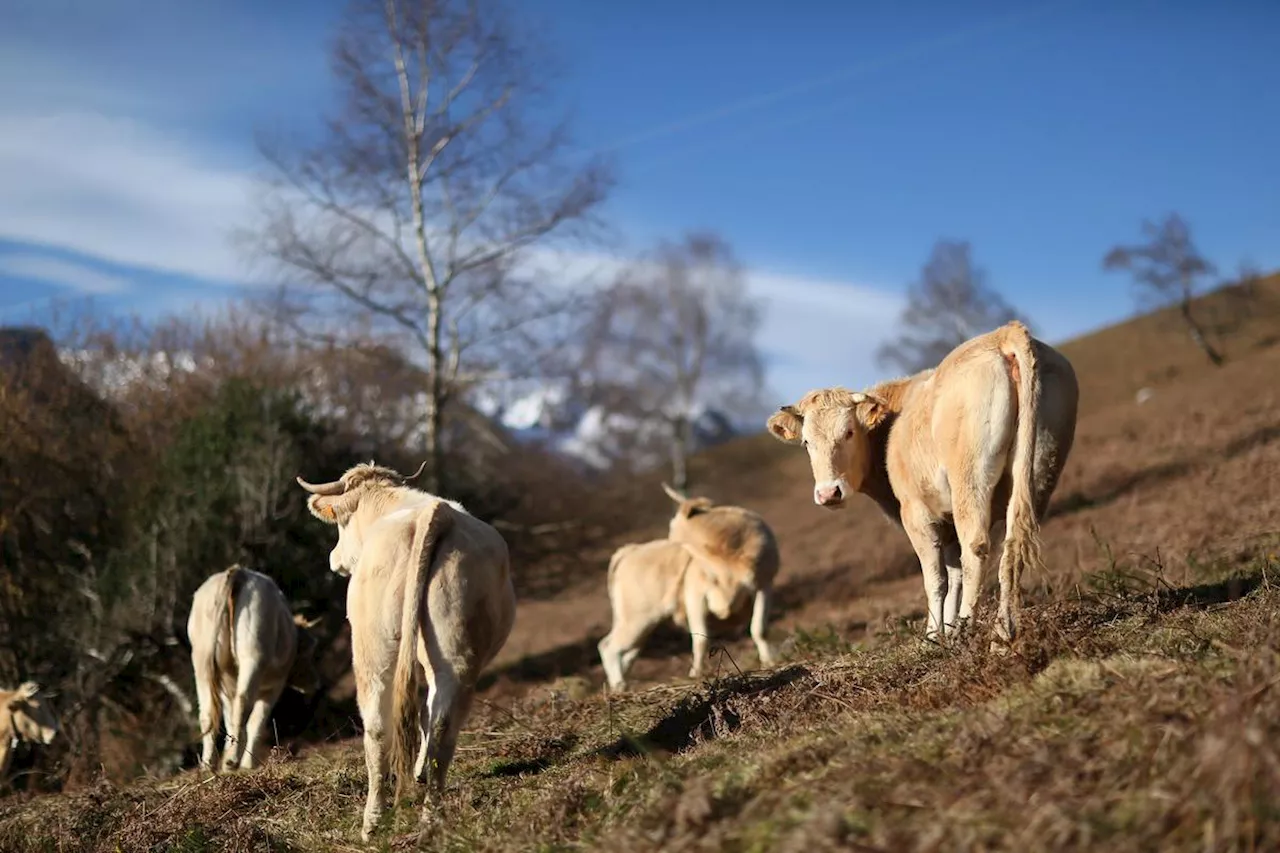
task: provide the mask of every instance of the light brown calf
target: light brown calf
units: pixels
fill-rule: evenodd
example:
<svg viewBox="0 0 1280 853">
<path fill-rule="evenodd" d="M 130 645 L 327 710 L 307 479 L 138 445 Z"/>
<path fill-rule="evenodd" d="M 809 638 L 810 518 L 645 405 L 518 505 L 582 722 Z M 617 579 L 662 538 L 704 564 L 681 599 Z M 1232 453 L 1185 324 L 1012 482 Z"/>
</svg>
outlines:
<svg viewBox="0 0 1280 853">
<path fill-rule="evenodd" d="M 357 698 L 363 723 L 368 786 L 361 836 L 367 841 L 383 810 L 382 785 L 389 762 L 397 777 L 397 797 L 412 777 L 430 784 L 423 814 L 425 822 L 437 807 L 460 731 L 467 718 L 480 674 L 505 643 L 514 622 L 515 597 L 506 542 L 494 528 L 470 515 L 462 506 L 407 486 L 408 478 L 373 463 L 354 466 L 334 482 L 314 486 L 298 477 L 299 484 L 312 493 L 307 506 L 316 517 L 338 527 L 338 542 L 330 555 L 331 570 L 350 577 L 347 600 Z M 410 751 L 414 735 L 421 738 L 415 764 Z M 426 679 L 427 696 L 421 696 L 420 679 Z M 384 737 L 390 733 L 390 745 L 384 754 Z"/>
<path fill-rule="evenodd" d="M 700 677 L 705 666 L 708 646 L 708 616 L 733 622 L 751 613 L 750 632 L 763 666 L 771 666 L 776 658 L 765 636 L 769 600 L 780 557 L 772 531 L 758 514 L 739 507 L 716 505 L 706 497 L 687 498 L 664 484 L 664 491 L 679 504 L 666 539 L 622 546 L 610 557 L 608 587 L 612 613 L 611 631 L 597 644 L 610 690 L 625 690 L 625 676 L 645 640 L 660 623 L 668 619 L 690 631 L 693 657 L 689 677 Z"/>
<path fill-rule="evenodd" d="M 1022 571 L 1040 564 L 1039 526 L 1073 444 L 1079 390 L 1072 366 L 1062 354 L 1031 336 L 1024 325 L 1015 321 L 957 346 L 937 367 L 860 392 L 831 387 L 810 392 L 794 406 L 785 406 L 768 419 L 768 430 L 781 441 L 807 447 L 815 482 L 814 501 L 823 507 L 841 507 L 854 491 L 866 494 L 903 527 L 920 559 L 928 605 L 928 636 L 972 618 L 987 557 L 994 548 L 1003 546 L 999 572 L 1000 600 L 997 631 L 1008 640 L 1016 635 Z"/>
<path fill-rule="evenodd" d="M 27 681 L 14 690 L 0 690 L 0 785 L 7 785 L 7 779 L 13 756 L 13 748 L 21 741 L 49 745 L 60 731 L 58 722 L 47 699 L 41 696 L 41 688 L 36 682 Z"/>
<path fill-rule="evenodd" d="M 663 490 L 678 505 L 669 525 L 668 539 L 684 544 L 693 554 L 711 582 L 706 591 L 707 609 L 719 619 L 730 619 L 733 614 L 743 612 L 748 602 L 753 602 L 750 632 L 763 666 L 770 666 L 774 660 L 774 655 L 765 637 L 766 622 L 773 585 L 780 566 L 780 555 L 775 536 L 769 526 L 759 514 L 742 507 L 717 504 L 707 497 L 687 497 L 663 483 Z M 700 672 L 706 653 L 707 638 L 704 630 L 693 634 L 695 675 Z"/>
</svg>

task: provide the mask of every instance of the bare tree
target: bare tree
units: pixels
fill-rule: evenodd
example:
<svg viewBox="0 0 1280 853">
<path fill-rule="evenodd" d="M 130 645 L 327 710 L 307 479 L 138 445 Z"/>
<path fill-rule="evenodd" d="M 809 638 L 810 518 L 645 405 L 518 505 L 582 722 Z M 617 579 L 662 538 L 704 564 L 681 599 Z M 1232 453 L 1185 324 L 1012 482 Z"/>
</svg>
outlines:
<svg viewBox="0 0 1280 853">
<path fill-rule="evenodd" d="M 1007 303 L 1000 294 L 987 286 L 985 272 L 973 264 L 969 243 L 941 240 L 935 244 L 918 281 L 908 289 L 907 303 L 899 320 L 902 330 L 897 337 L 882 344 L 876 351 L 877 361 L 886 368 L 896 368 L 910 374 L 935 366 L 954 348 L 965 341 L 1015 319 L 1031 324 Z"/>
<path fill-rule="evenodd" d="M 539 119 L 555 108 L 549 97 L 550 65 L 493 0 L 352 0 L 340 25 L 331 61 L 341 96 L 340 107 L 310 144 L 261 143 L 272 177 L 262 200 L 260 227 L 242 234 L 256 256 L 274 262 L 303 295 L 292 306 L 307 308 L 306 327 L 314 334 L 316 313 L 328 319 L 328 341 L 339 340 L 348 320 L 359 314 L 421 355 L 425 372 L 425 449 L 429 463 L 428 488 L 441 488 L 443 419 L 447 404 L 467 385 L 487 380 L 504 367 L 535 365 L 546 346 L 536 324 L 566 307 L 565 291 L 529 278 L 528 250 L 587 235 L 613 180 L 603 161 L 578 157 L 569 148 L 566 119 L 547 124 Z"/>
<path fill-rule="evenodd" d="M 1214 366 L 1222 366 L 1224 357 L 1208 340 L 1204 328 L 1193 310 L 1193 302 L 1202 281 L 1211 278 L 1215 272 L 1214 266 L 1200 255 L 1193 243 L 1187 223 L 1176 213 L 1171 213 L 1160 223 L 1144 222 L 1141 229 L 1146 242 L 1131 246 L 1119 245 L 1111 249 L 1103 259 L 1103 269 L 1108 270 L 1127 270 L 1132 272 L 1139 305 L 1147 307 L 1175 306 L 1193 341 Z"/>
<path fill-rule="evenodd" d="M 729 245 L 717 235 L 705 232 L 688 234 L 679 244 L 660 243 L 654 252 L 625 271 L 603 295 L 586 337 L 588 399 L 630 422 L 641 444 L 647 431 L 669 446 L 675 488 L 683 490 L 688 486 L 687 460 L 694 443 L 694 421 L 700 409 L 714 409 L 726 414 L 749 411 L 758 398 L 763 381 L 763 363 L 754 339 L 761 322 L 760 306 L 749 297 L 743 272 Z"/>
</svg>

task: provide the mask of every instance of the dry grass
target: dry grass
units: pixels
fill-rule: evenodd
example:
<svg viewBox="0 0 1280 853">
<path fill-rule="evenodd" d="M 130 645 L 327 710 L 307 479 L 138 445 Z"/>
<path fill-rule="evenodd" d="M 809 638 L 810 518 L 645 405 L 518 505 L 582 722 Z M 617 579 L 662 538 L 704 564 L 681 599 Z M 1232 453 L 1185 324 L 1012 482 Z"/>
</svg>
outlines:
<svg viewBox="0 0 1280 853">
<path fill-rule="evenodd" d="M 1010 653 L 991 649 L 985 629 L 943 648 L 904 631 L 868 650 L 809 638 L 808 654 L 772 670 L 652 689 L 615 698 L 530 695 L 509 705 L 481 704 L 462 748 L 446 801 L 446 816 L 423 846 L 444 850 L 863 850 L 1278 849 L 1280 841 L 1280 705 L 1272 694 L 1280 679 L 1280 561 L 1264 555 L 1242 568 L 1232 563 L 1199 569 L 1200 583 L 1178 588 L 1134 566 L 1104 567 L 1072 596 L 1028 609 L 1025 634 Z M 0 814 L 0 848 L 13 851 L 218 850 L 355 850 L 364 779 L 361 750 L 352 742 L 298 759 L 273 762 L 257 773 L 201 780 L 194 771 L 175 780 L 8 803 Z M 378 847 L 397 850 L 414 847 L 413 808 L 392 817 Z"/>
</svg>

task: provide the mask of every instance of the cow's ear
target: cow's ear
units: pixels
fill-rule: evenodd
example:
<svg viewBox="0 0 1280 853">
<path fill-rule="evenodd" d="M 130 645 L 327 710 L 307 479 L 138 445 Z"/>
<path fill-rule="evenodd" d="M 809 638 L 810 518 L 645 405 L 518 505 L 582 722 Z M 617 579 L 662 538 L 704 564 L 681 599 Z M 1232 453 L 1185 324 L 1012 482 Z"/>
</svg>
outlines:
<svg viewBox="0 0 1280 853">
<path fill-rule="evenodd" d="M 882 423 L 889 412 L 887 404 L 882 398 L 863 392 L 856 392 L 854 396 L 853 410 L 856 418 L 868 430 L 876 428 Z"/>
<path fill-rule="evenodd" d="M 800 442 L 803 423 L 803 418 L 794 406 L 783 406 L 767 420 L 767 429 L 773 436 L 784 443 L 795 444 Z"/>
<path fill-rule="evenodd" d="M 713 506 L 713 502 L 706 498 L 695 498 L 684 501 L 678 511 L 684 518 L 691 518 L 707 511 Z"/>
<path fill-rule="evenodd" d="M 308 510 L 317 518 L 331 524 L 342 524 L 348 519 L 354 508 L 349 495 L 344 494 L 340 495 L 312 495 L 307 502 Z"/>
</svg>

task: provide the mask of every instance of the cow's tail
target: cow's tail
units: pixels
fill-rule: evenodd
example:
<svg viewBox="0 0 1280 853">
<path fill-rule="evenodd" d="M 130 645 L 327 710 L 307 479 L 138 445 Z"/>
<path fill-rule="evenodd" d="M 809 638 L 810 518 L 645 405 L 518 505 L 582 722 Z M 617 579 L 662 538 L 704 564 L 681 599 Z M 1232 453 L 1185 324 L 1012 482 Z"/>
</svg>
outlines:
<svg viewBox="0 0 1280 853">
<path fill-rule="evenodd" d="M 209 734 L 211 730 L 216 732 L 222 718 L 221 690 L 223 673 L 219 665 L 219 655 L 218 648 L 224 625 L 228 633 L 229 652 L 234 660 L 234 643 L 235 637 L 234 624 L 235 590 L 240 580 L 242 567 L 237 563 L 230 566 L 224 571 L 222 588 L 214 609 L 215 617 L 213 636 L 209 655 L 204 662 L 203 680 L 209 685 L 210 705 L 210 726 L 202 730 L 201 736 Z"/>
<path fill-rule="evenodd" d="M 445 501 L 440 500 L 426 510 L 427 518 L 420 518 L 416 529 L 405 582 L 398 653 L 394 678 L 389 763 L 396 776 L 396 798 L 400 798 L 406 790 L 413 772 L 413 748 L 416 738 L 420 708 L 417 680 L 417 652 L 427 591 L 437 550 L 440 542 L 452 524 L 453 510 Z"/>
<path fill-rule="evenodd" d="M 612 555 L 608 564 L 607 577 L 607 592 L 611 597 L 613 591 L 617 569 L 625 556 L 633 550 L 635 546 L 631 544 L 627 544 L 616 549 Z"/>
<path fill-rule="evenodd" d="M 1006 534 L 1000 566 L 1000 581 L 1002 590 L 1007 590 L 1008 613 L 1003 615 L 1006 623 L 1002 626 L 1011 640 L 1015 632 L 1020 600 L 1019 584 L 1024 569 L 1038 569 L 1041 564 L 1039 524 L 1035 509 L 1034 467 L 1037 425 L 1041 393 L 1040 372 L 1035 356 L 1029 331 L 1022 323 L 1015 321 L 1009 324 L 1002 351 L 1013 360 L 1017 391 L 1017 418 L 1015 442 L 1012 459 L 1012 484 L 1006 519 Z"/>
</svg>

